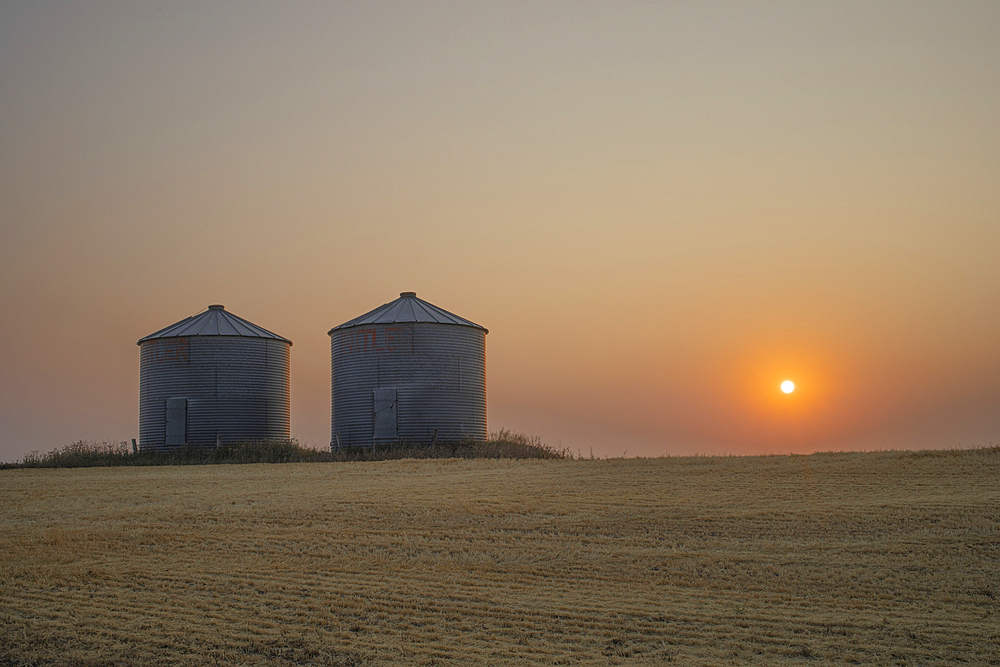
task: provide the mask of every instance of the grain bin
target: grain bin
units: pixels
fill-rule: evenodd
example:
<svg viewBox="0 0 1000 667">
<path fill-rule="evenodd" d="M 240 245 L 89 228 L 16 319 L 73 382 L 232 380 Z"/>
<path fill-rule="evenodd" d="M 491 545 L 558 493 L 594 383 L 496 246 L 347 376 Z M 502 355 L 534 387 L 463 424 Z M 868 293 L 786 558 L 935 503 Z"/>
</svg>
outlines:
<svg viewBox="0 0 1000 667">
<path fill-rule="evenodd" d="M 414 292 L 402 292 L 399 298 L 330 330 L 332 390 L 331 447 L 358 447 L 398 441 L 424 441 L 470 439 L 485 440 L 487 432 L 485 367 L 485 337 L 487 329 L 418 298 Z"/>
<path fill-rule="evenodd" d="M 176 323 L 139 340 L 140 363 L 139 438 L 143 450 L 170 450 L 185 444 L 207 447 L 249 440 L 288 439 L 290 434 L 289 367 L 291 341 L 227 312 L 222 305 L 210 305 L 206 311 Z"/>
</svg>

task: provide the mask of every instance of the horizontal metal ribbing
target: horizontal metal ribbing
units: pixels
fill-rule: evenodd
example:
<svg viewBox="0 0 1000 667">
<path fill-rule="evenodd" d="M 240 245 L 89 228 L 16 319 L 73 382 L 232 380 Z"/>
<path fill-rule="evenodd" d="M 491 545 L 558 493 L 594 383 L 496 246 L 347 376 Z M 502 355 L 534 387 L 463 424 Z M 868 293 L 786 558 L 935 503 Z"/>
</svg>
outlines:
<svg viewBox="0 0 1000 667">
<path fill-rule="evenodd" d="M 247 440 L 290 438 L 289 374 L 290 346 L 287 341 L 258 338 L 214 336 L 186 337 L 144 340 L 140 346 L 140 394 L 139 439 L 143 449 L 169 449 L 166 434 L 166 399 L 186 398 L 185 442 L 199 446 L 211 446 Z"/>
<path fill-rule="evenodd" d="M 370 446 L 374 441 L 375 412 L 373 395 L 375 389 L 396 389 L 396 410 L 397 440 L 429 440 L 435 437 L 444 440 L 469 438 L 485 440 L 487 432 L 486 413 L 485 331 L 479 328 L 433 323 L 382 324 L 331 330 L 331 444 L 336 448 L 338 434 L 342 447 Z"/>
</svg>

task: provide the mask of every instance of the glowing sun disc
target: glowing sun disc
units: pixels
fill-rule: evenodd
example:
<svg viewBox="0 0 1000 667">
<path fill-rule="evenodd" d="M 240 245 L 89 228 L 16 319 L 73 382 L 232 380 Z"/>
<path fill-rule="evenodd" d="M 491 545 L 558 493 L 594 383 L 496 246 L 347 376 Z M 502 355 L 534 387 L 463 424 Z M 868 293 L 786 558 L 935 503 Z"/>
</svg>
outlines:
<svg viewBox="0 0 1000 667">
<path fill-rule="evenodd" d="M 789 380 L 785 380 L 787 381 L 782 382 L 780 387 L 783 392 L 787 394 L 793 392 L 795 388 L 795 386 L 793 382 Z"/>
</svg>

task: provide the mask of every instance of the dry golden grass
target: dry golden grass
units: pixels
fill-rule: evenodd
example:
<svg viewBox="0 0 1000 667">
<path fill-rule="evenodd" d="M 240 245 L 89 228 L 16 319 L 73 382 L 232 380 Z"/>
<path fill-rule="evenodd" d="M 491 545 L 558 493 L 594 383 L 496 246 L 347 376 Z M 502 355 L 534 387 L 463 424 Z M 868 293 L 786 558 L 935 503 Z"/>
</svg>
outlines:
<svg viewBox="0 0 1000 667">
<path fill-rule="evenodd" d="M 909 665 L 1000 664 L 1000 450 L 638 460 L 431 461 L 0 471 L 0 664 L 144 665 L 149 664 L 343 665 L 432 664 L 890 664 Z"/>
</svg>

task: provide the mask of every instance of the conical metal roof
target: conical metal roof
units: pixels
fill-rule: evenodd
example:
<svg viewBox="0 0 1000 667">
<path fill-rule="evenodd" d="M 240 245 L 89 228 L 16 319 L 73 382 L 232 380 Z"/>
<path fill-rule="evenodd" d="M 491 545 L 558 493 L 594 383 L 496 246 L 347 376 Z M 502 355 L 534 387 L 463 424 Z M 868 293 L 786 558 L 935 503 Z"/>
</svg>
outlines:
<svg viewBox="0 0 1000 667">
<path fill-rule="evenodd" d="M 224 310 L 224 305 L 209 305 L 207 310 L 176 323 L 140 339 L 137 344 L 153 339 L 164 338 L 194 336 L 236 336 L 273 339 L 287 342 L 291 345 L 291 341 L 230 313 Z"/>
<path fill-rule="evenodd" d="M 456 315 L 416 297 L 416 292 L 402 292 L 397 300 L 385 304 L 367 313 L 331 329 L 328 334 L 339 329 L 372 324 L 412 323 L 416 322 L 435 323 L 466 326 L 480 329 L 488 333 L 486 328 Z"/>
</svg>

